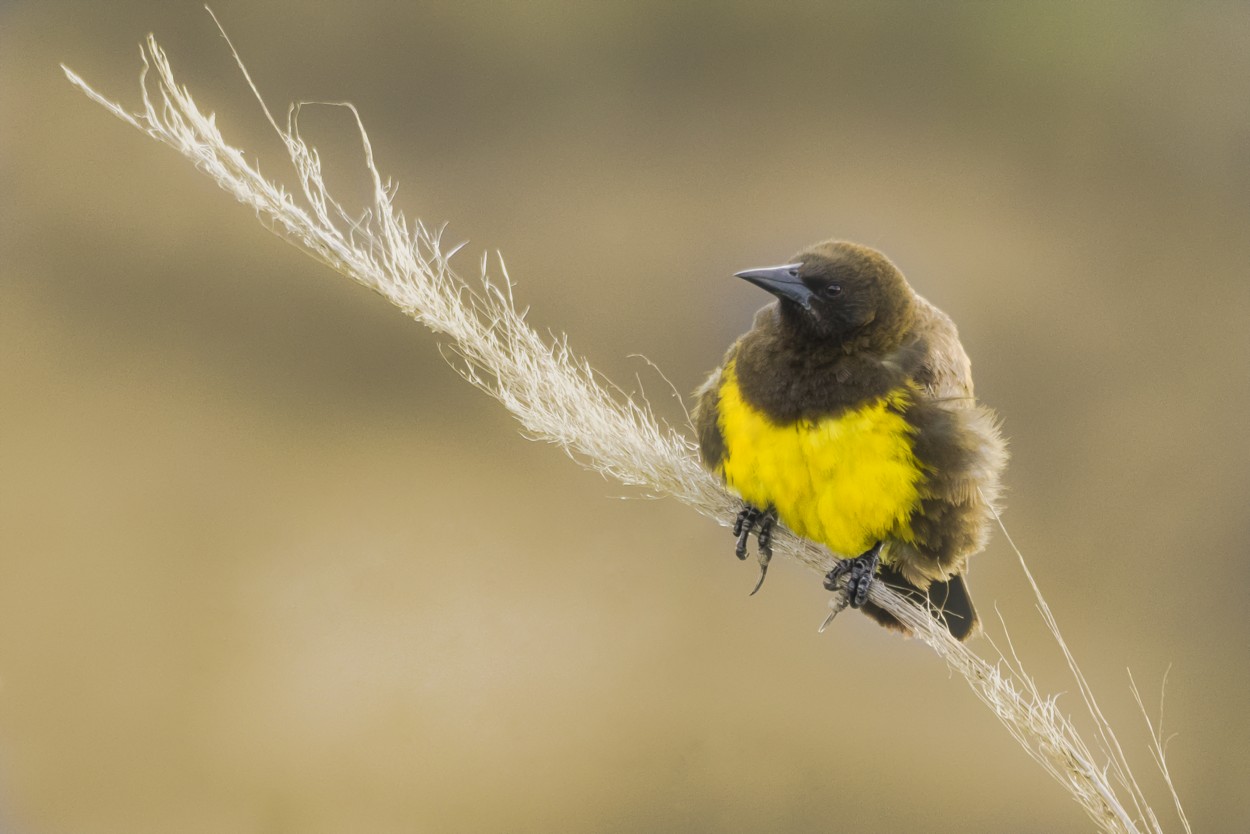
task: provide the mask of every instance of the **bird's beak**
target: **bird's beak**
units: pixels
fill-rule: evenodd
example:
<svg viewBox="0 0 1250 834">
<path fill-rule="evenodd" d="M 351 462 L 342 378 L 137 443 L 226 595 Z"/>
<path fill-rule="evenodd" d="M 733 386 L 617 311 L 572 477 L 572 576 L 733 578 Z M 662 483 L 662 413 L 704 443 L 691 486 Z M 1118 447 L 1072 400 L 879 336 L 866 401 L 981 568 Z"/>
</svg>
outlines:
<svg viewBox="0 0 1250 834">
<path fill-rule="evenodd" d="M 748 270 L 736 273 L 735 277 L 741 278 L 764 289 L 782 299 L 791 301 L 810 311 L 813 293 L 797 275 L 802 263 L 795 263 L 780 266 Z"/>
</svg>

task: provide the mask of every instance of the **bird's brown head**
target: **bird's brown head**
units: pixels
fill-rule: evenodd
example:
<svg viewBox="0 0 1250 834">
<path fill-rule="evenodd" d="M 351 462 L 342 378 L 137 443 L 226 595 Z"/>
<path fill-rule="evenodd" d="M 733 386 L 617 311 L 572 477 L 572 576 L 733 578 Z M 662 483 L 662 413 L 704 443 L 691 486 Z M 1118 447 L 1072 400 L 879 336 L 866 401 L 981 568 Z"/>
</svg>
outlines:
<svg viewBox="0 0 1250 834">
<path fill-rule="evenodd" d="M 782 322 L 797 335 L 827 343 L 862 344 L 885 348 L 894 347 L 905 337 L 913 313 L 914 293 L 899 270 L 881 253 L 871 248 L 843 241 L 828 241 L 804 248 L 786 265 L 740 272 L 736 275 L 778 296 Z"/>
</svg>

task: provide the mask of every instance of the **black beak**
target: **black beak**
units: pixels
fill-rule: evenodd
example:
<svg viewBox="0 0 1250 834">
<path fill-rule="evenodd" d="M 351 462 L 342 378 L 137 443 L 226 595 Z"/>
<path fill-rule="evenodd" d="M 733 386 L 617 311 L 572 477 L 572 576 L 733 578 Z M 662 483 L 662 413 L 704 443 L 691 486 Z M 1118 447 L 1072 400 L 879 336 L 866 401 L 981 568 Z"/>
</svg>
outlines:
<svg viewBox="0 0 1250 834">
<path fill-rule="evenodd" d="M 766 290 L 781 299 L 791 301 L 810 311 L 813 293 L 799 277 L 800 262 L 780 266 L 743 271 L 734 275 Z"/>
</svg>

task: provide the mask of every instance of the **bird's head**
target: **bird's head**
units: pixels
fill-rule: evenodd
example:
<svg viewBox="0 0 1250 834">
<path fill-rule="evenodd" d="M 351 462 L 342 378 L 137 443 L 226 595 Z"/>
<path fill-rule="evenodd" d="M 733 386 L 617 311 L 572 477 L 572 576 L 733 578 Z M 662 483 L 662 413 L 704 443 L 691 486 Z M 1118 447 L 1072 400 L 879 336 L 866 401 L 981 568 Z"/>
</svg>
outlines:
<svg viewBox="0 0 1250 834">
<path fill-rule="evenodd" d="M 841 241 L 828 241 L 803 249 L 787 265 L 743 271 L 735 274 L 777 296 L 783 323 L 797 334 L 829 343 L 863 343 L 893 346 L 905 335 L 912 312 L 914 293 L 899 270 L 881 253 L 868 247 Z"/>
</svg>

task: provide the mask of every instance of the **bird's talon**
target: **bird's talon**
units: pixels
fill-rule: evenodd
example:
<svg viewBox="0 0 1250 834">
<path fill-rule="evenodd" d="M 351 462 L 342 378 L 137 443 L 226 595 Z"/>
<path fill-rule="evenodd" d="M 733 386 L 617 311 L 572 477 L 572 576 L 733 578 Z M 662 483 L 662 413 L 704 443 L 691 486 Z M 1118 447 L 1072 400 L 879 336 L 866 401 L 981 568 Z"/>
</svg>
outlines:
<svg viewBox="0 0 1250 834">
<path fill-rule="evenodd" d="M 850 560 L 839 560 L 831 570 L 827 573 L 823 583 L 826 590 L 833 591 L 838 591 L 838 582 L 843 575 L 849 570 Z"/>
<path fill-rule="evenodd" d="M 767 574 L 769 564 L 769 560 L 761 555 L 760 563 L 760 573 L 758 581 L 748 596 L 753 596 L 759 591 L 763 584 Z"/>
<path fill-rule="evenodd" d="M 775 509 L 771 509 L 762 514 L 757 535 L 757 542 L 759 550 L 763 557 L 771 558 L 772 554 L 771 544 L 774 527 L 777 519 L 777 514 Z"/>
<path fill-rule="evenodd" d="M 857 609 L 863 606 L 867 600 L 868 594 L 873 578 L 869 576 L 863 576 L 855 581 L 854 596 L 850 598 L 850 606 Z"/>
<path fill-rule="evenodd" d="M 748 504 L 738 514 L 733 527 L 733 532 L 736 538 L 735 554 L 739 560 L 746 560 L 749 538 L 752 532 L 756 532 L 759 551 L 759 561 L 761 569 L 760 578 L 750 595 L 754 595 L 762 586 L 772 554 L 771 542 L 777 514 L 775 509 L 763 510 Z"/>
<path fill-rule="evenodd" d="M 880 553 L 883 543 L 878 541 L 873 547 L 853 560 L 851 564 L 851 578 L 848 584 L 848 595 L 850 606 L 857 609 L 863 606 L 867 600 L 869 591 L 876 574 L 880 559 Z"/>
<path fill-rule="evenodd" d="M 837 562 L 824 578 L 824 587 L 830 591 L 839 591 L 839 582 L 845 574 L 850 574 L 845 587 L 846 598 L 851 608 L 860 608 L 867 602 L 870 589 L 879 565 L 882 542 L 878 542 L 866 552 L 855 558 Z"/>
<path fill-rule="evenodd" d="M 748 505 L 739 512 L 734 525 L 733 532 L 737 540 L 735 550 L 736 557 L 740 560 L 745 560 L 749 536 L 761 515 L 761 511 L 752 506 Z"/>
</svg>

